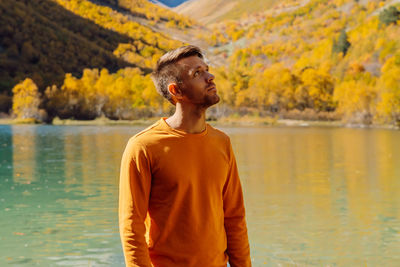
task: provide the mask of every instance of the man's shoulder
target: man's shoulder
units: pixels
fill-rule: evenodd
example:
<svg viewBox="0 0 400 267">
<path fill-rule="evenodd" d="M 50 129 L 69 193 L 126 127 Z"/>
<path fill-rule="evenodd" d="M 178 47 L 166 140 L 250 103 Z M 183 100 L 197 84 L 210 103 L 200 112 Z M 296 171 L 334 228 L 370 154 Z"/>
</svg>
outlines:
<svg viewBox="0 0 400 267">
<path fill-rule="evenodd" d="M 134 135 L 132 138 L 137 139 L 145 138 L 150 136 L 160 128 L 160 120 L 157 121 L 143 130 Z"/>
<path fill-rule="evenodd" d="M 216 128 L 208 124 L 209 130 L 209 135 L 213 138 L 215 138 L 222 142 L 230 144 L 230 139 L 228 135 L 224 132 L 223 131 Z"/>
<path fill-rule="evenodd" d="M 128 143 L 131 144 L 146 146 L 148 143 L 153 141 L 156 135 L 156 134 L 160 129 L 160 121 L 155 122 L 155 123 L 136 134 L 130 138 Z"/>
</svg>

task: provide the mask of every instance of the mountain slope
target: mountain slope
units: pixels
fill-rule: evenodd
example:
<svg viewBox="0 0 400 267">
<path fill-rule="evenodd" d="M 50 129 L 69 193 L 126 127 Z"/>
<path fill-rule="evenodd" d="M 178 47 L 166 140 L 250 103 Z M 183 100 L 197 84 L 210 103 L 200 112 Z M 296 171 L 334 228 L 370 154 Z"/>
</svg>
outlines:
<svg viewBox="0 0 400 267">
<path fill-rule="evenodd" d="M 297 8 L 282 12 L 272 12 L 266 11 L 260 16 L 253 19 L 251 15 L 242 20 L 220 23 L 219 30 L 229 37 L 216 50 L 227 57 L 230 66 L 221 68 L 216 76 L 220 85 L 219 90 L 223 103 L 238 108 L 255 108 L 260 112 L 284 114 L 297 114 L 310 109 L 315 114 L 314 119 L 325 112 L 337 114 L 353 123 L 375 123 L 384 122 L 400 124 L 400 6 L 397 0 L 391 1 L 311 0 L 300 4 Z M 233 34 L 228 34 L 231 29 Z"/>
<path fill-rule="evenodd" d="M 10 90 L 15 83 L 27 77 L 31 77 L 41 86 L 62 82 L 65 72 L 69 72 L 79 75 L 84 67 L 106 67 L 113 71 L 124 66 L 131 65 L 117 58 L 111 53 L 121 43 L 129 42 L 129 38 L 98 26 L 67 11 L 55 3 L 48 0 L 40 1 L 35 0 L 25 1 L 20 0 L 11 2 L 5 1 L 0 1 L 0 19 L 2 26 L 0 30 L 0 74 L 0 91 Z"/>
<path fill-rule="evenodd" d="M 9 92 L 16 83 L 28 77 L 32 78 L 41 90 L 52 84 L 60 85 L 66 73 L 70 73 L 76 77 L 81 76 L 84 68 L 106 68 L 113 72 L 126 66 L 135 66 L 148 73 L 158 58 L 166 51 L 183 44 L 180 42 L 172 39 L 166 35 L 153 31 L 150 25 L 154 25 L 157 17 L 163 20 L 174 17 L 172 11 L 164 16 L 160 7 L 151 4 L 149 10 L 147 3 L 136 10 L 136 6 L 130 6 L 134 15 L 125 15 L 118 12 L 109 7 L 98 5 L 85 0 L 17 0 L 15 1 L 0 1 L 0 21 L 2 26 L 0 30 L 0 92 Z M 183 27 L 189 26 L 177 14 L 175 22 Z M 149 25 L 143 25 L 134 20 L 135 16 Z M 142 12 L 148 12 L 153 11 L 151 17 Z"/>
<path fill-rule="evenodd" d="M 240 18 L 243 14 L 248 13 L 253 13 L 259 11 L 264 11 L 272 7 L 280 1 L 277 0 L 190 0 L 180 5 L 173 9 L 176 13 L 182 14 L 198 21 L 202 23 L 209 24 L 209 23 L 220 22 L 227 19 L 236 19 Z"/>
<path fill-rule="evenodd" d="M 107 3 L 109 6 L 114 7 L 122 8 L 130 11 L 132 15 L 142 17 L 154 22 L 168 22 L 170 26 L 174 27 L 178 27 L 183 29 L 191 26 L 192 22 L 186 17 L 173 12 L 167 8 L 153 3 L 151 1 L 143 0 L 97 0 L 93 3 Z"/>
<path fill-rule="evenodd" d="M 164 5 L 165 5 L 169 7 L 175 7 L 183 3 L 184 2 L 188 1 L 186 0 L 159 0 L 155 2 L 162 3 Z"/>
</svg>

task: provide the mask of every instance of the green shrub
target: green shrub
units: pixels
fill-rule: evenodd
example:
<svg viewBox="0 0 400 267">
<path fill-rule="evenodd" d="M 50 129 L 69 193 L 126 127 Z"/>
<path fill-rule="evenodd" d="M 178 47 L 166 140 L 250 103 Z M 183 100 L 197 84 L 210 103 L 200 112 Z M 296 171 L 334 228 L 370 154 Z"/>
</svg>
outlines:
<svg viewBox="0 0 400 267">
<path fill-rule="evenodd" d="M 351 45 L 352 44 L 348 41 L 346 31 L 343 29 L 340 34 L 337 41 L 335 40 L 334 40 L 332 48 L 332 52 L 334 53 L 338 53 L 342 52 L 345 56 L 348 50 Z"/>
<path fill-rule="evenodd" d="M 379 18 L 380 22 L 386 25 L 393 24 L 397 24 L 397 22 L 400 18 L 400 12 L 396 7 L 392 6 L 388 7 L 390 8 L 384 9 L 381 13 L 380 11 Z"/>
</svg>

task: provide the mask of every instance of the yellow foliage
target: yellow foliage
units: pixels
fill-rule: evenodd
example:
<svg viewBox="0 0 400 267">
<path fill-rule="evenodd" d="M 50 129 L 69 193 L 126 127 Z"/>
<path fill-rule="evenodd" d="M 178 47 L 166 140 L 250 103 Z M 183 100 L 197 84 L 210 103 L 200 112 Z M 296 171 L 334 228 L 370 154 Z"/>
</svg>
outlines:
<svg viewBox="0 0 400 267">
<path fill-rule="evenodd" d="M 230 106 L 234 106 L 235 100 L 235 94 L 230 77 L 229 78 L 227 72 L 222 66 L 221 68 L 215 69 L 211 69 L 211 73 L 215 73 L 215 82 L 217 86 L 218 93 L 221 99 L 221 102 L 229 105 Z"/>
<path fill-rule="evenodd" d="M 351 117 L 358 116 L 361 121 L 366 119 L 370 119 L 375 112 L 377 94 L 375 84 L 376 78 L 372 76 L 368 73 L 362 73 L 354 74 L 347 76 L 345 80 L 336 85 L 334 92 L 334 100 L 338 102 L 338 111 L 344 114 L 347 119 L 351 119 Z"/>
<path fill-rule="evenodd" d="M 263 15 L 257 20 L 249 16 L 245 23 L 229 21 L 216 25 L 207 36 L 199 36 L 213 46 L 227 44 L 218 49 L 224 57 L 228 57 L 229 67 L 221 67 L 215 70 L 217 87 L 222 103 L 231 108 L 267 110 L 273 112 L 292 109 L 322 111 L 338 111 L 346 117 L 362 116 L 370 118 L 377 115 L 390 121 L 400 120 L 400 82 L 399 57 L 400 29 L 397 24 L 380 28 L 377 14 L 384 1 L 368 1 L 368 3 L 358 3 L 352 0 L 336 0 L 328 1 L 316 0 L 300 6 L 291 12 Z M 63 86 L 59 89 L 53 87 L 46 90 L 49 106 L 53 105 L 66 116 L 89 117 L 104 115 L 115 119 L 136 117 L 168 110 L 171 106 L 157 94 L 149 77 L 136 68 L 126 68 L 112 74 L 106 70 L 88 69 L 84 70 L 81 78 L 74 77 L 70 74 L 66 74 Z M 87 0 L 55 0 L 69 10 L 86 18 L 103 27 L 127 36 L 134 42 L 119 43 L 113 54 L 144 69 L 153 68 L 159 57 L 166 51 L 182 44 L 137 23 L 105 6 L 97 6 Z M 170 14 L 165 16 L 146 7 L 146 0 L 132 1 L 131 5 L 154 22 L 166 23 L 168 27 L 185 27 L 191 23 Z M 351 45 L 346 55 L 336 53 L 332 54 L 333 40 L 337 40 L 338 34 L 344 29 Z M 28 59 L 34 54 L 27 43 L 24 47 L 24 54 Z M 123 0 L 124 4 L 131 1 Z"/>
<path fill-rule="evenodd" d="M 40 115 L 39 113 L 40 95 L 37 87 L 33 80 L 27 77 L 24 81 L 18 84 L 12 89 L 13 95 L 13 104 L 12 106 L 13 112 L 17 118 L 22 119 L 39 119 Z"/>
<path fill-rule="evenodd" d="M 368 13 L 370 13 L 374 11 L 377 7 L 378 6 L 376 2 L 372 1 L 368 1 L 367 5 L 367 9 Z M 379 6 L 381 6 L 381 3 L 379 3 Z"/>
<path fill-rule="evenodd" d="M 264 100 L 264 104 L 269 106 L 273 106 L 280 109 L 287 109 L 291 107 L 293 101 L 294 95 L 293 97 L 294 89 L 292 75 L 289 70 L 282 65 L 278 63 L 274 64 L 263 72 L 262 79 L 258 81 L 259 85 L 258 93 L 256 97 L 260 97 L 261 101 Z M 263 82 L 264 86 L 265 95 L 260 91 L 261 85 L 259 82 Z"/>
<path fill-rule="evenodd" d="M 352 64 L 351 62 L 349 66 L 348 73 L 351 75 L 356 75 L 361 73 L 365 71 L 365 69 L 363 65 L 357 62 L 352 62 Z"/>
<path fill-rule="evenodd" d="M 310 52 L 306 52 L 302 54 L 302 55 L 297 61 L 294 66 L 295 69 L 300 70 L 301 70 L 308 67 L 319 67 L 320 65 L 324 65 L 325 72 L 330 70 L 330 64 L 329 64 L 331 56 L 332 46 L 332 41 L 328 39 L 324 40 L 320 41 L 316 47 L 312 50 Z"/>
<path fill-rule="evenodd" d="M 118 57 L 120 57 L 129 62 L 141 67 L 148 68 L 152 68 L 154 61 L 151 57 L 154 56 L 158 59 L 164 52 L 181 46 L 183 43 L 169 38 L 162 34 L 154 31 L 150 28 L 133 21 L 123 14 L 115 12 L 112 8 L 95 4 L 87 0 L 56 0 L 56 2 L 72 12 L 92 21 L 97 24 L 105 28 L 127 36 L 135 40 L 133 44 L 129 43 L 120 43 L 113 53 Z M 144 13 L 149 18 L 155 20 L 159 20 L 158 8 L 146 2 L 141 2 L 133 1 L 131 7 L 139 14 Z M 171 18 L 167 26 L 172 27 L 172 24 L 185 25 L 182 27 L 187 27 L 191 22 L 178 15 L 173 15 L 167 11 L 164 17 Z"/>
<path fill-rule="evenodd" d="M 296 91 L 296 98 L 298 102 L 303 101 L 307 103 L 307 106 L 312 108 L 317 111 L 328 110 L 334 110 L 335 104 L 332 97 L 334 85 L 334 81 L 330 74 L 322 71 L 318 69 L 311 68 L 307 68 L 300 73 L 300 77 L 301 85 Z M 306 99 L 303 98 L 306 97 Z"/>
<path fill-rule="evenodd" d="M 380 61 L 382 61 L 387 57 L 393 55 L 397 50 L 398 52 L 399 45 L 398 40 L 386 40 L 386 41 L 382 46 L 381 52 L 379 56 Z"/>
<path fill-rule="evenodd" d="M 85 69 L 81 78 L 79 79 L 67 73 L 61 91 L 55 87 L 47 88 L 46 95 L 48 102 L 47 107 L 52 111 L 52 115 L 56 115 L 62 118 L 66 118 L 73 117 L 81 119 L 88 119 L 97 117 L 104 115 L 113 119 L 128 119 L 137 118 L 136 110 L 148 114 L 162 111 L 163 99 L 156 91 L 149 75 L 144 76 L 140 70 L 136 68 L 127 68 L 119 70 L 117 73 L 110 74 L 107 69 Z"/>
<path fill-rule="evenodd" d="M 385 120 L 400 123 L 400 54 L 397 54 L 386 61 L 386 62 L 382 68 L 382 74 L 378 81 L 377 85 L 379 89 L 379 102 L 377 106 L 378 116 L 388 119 Z"/>
</svg>

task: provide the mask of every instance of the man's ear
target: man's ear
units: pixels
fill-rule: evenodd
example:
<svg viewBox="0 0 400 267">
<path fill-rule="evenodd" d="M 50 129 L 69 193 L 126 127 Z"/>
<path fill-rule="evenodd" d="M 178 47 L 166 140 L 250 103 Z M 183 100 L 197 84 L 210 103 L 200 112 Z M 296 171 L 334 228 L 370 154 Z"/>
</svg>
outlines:
<svg viewBox="0 0 400 267">
<path fill-rule="evenodd" d="M 177 99 L 178 100 L 182 98 L 182 92 L 176 83 L 171 83 L 169 84 L 168 85 L 168 90 L 172 97 L 175 101 L 175 103 Z"/>
</svg>

